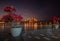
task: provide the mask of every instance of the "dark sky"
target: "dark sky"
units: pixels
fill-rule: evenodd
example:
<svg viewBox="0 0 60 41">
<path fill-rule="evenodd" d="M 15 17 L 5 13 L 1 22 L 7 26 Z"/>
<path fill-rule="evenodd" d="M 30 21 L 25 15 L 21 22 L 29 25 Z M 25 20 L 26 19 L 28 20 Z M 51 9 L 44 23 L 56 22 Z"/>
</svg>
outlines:
<svg viewBox="0 0 60 41">
<path fill-rule="evenodd" d="M 60 2 L 58 1 L 43 1 L 39 0 L 41 1 L 35 0 L 30 1 L 32 0 L 0 0 L 0 19 L 1 17 L 1 16 L 7 14 L 7 13 L 3 11 L 3 8 L 6 6 L 11 5 L 15 6 L 17 10 L 16 13 L 16 14 L 20 14 L 25 18 L 30 18 L 28 17 L 32 18 L 30 17 L 35 17 L 39 19 L 49 19 L 51 15 L 52 16 L 55 16 L 60 17 L 60 3 L 59 5 Z"/>
</svg>

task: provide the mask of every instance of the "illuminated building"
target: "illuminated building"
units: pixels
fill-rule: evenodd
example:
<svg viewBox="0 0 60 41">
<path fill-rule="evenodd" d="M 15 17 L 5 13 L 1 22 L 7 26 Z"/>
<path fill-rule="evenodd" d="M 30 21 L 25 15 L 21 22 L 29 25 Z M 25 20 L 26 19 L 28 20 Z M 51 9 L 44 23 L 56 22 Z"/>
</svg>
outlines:
<svg viewBox="0 0 60 41">
<path fill-rule="evenodd" d="M 35 18 L 27 18 L 29 19 L 25 19 L 24 27 L 25 31 L 28 30 L 37 30 L 38 24 L 37 22 L 39 21 Z"/>
<path fill-rule="evenodd" d="M 28 18 L 21 21 L 21 23 L 22 23 L 24 27 L 23 26 L 24 30 L 24 31 L 35 30 L 47 28 L 51 28 L 49 27 L 54 28 L 52 27 L 54 24 L 58 24 L 55 26 L 59 26 L 57 27 L 58 29 L 60 25 L 59 22 L 60 20 L 55 22 L 55 20 L 39 20 L 36 18 Z M 11 28 L 11 24 L 9 23 L 5 24 L 7 23 L 4 23 L 5 27 L 7 28 L 4 29 L 9 30 Z M 4 22 L 1 23 L 0 21 L 0 25 L 4 24 L 3 23 Z M 18 21 L 18 23 L 19 23 L 19 22 Z M 0 27 L 0 29 L 1 29 L 1 28 Z"/>
</svg>

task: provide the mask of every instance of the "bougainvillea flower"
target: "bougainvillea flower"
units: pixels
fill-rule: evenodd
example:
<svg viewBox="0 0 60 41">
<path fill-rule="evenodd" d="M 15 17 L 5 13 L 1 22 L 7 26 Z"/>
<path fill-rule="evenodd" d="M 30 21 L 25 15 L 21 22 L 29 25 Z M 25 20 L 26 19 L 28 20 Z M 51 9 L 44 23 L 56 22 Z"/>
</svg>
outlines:
<svg viewBox="0 0 60 41">
<path fill-rule="evenodd" d="M 60 19 L 60 18 L 59 18 L 55 16 L 51 16 L 52 20 L 55 21 L 59 21 Z"/>
<path fill-rule="evenodd" d="M 1 20 L 4 21 L 13 21 L 18 22 L 16 21 L 20 21 L 24 18 L 20 15 L 12 14 L 8 14 L 3 16 L 2 16 Z"/>
<path fill-rule="evenodd" d="M 13 6 L 8 6 L 4 8 L 5 13 L 6 12 L 10 12 L 10 10 L 15 11 L 16 11 L 16 8 Z"/>
</svg>

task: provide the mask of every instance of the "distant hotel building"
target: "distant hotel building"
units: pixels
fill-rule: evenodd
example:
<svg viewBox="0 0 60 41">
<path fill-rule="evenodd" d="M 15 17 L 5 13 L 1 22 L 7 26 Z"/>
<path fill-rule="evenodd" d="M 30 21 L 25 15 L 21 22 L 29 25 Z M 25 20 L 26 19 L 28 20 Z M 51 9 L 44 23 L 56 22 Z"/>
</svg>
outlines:
<svg viewBox="0 0 60 41">
<path fill-rule="evenodd" d="M 24 23 L 24 27 L 25 31 L 28 30 L 37 30 L 38 28 L 37 29 L 38 25 L 38 22 L 37 24 L 38 20 L 39 19 L 33 18 L 29 18 L 24 20 L 25 22 Z"/>
<path fill-rule="evenodd" d="M 47 20 L 43 21 L 45 20 L 40 20 L 40 21 L 36 18 L 28 18 L 26 19 L 21 22 L 23 25 L 24 31 L 35 30 L 39 29 L 43 29 L 47 27 L 45 26 L 50 26 L 54 25 L 52 21 L 53 20 Z M 7 23 L 7 24 L 3 22 L 0 21 L 0 31 L 4 29 L 9 30 L 11 28 L 11 24 Z M 60 25 L 58 21 L 56 24 Z"/>
</svg>

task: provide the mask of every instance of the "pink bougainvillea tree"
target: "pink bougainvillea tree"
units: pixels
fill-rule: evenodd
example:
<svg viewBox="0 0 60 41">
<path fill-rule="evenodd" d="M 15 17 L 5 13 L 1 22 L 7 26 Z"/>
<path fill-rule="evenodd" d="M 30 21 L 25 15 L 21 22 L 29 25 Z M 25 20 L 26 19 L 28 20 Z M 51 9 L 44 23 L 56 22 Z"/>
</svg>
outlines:
<svg viewBox="0 0 60 41">
<path fill-rule="evenodd" d="M 18 22 L 16 21 L 20 21 L 24 18 L 20 15 L 18 15 L 14 13 L 15 14 L 9 13 L 7 15 L 3 15 L 1 19 L 2 21 L 6 22 L 13 21 Z M 13 6 L 8 6 L 4 8 L 5 13 L 6 12 L 9 12 L 16 11 L 16 8 Z"/>
</svg>

